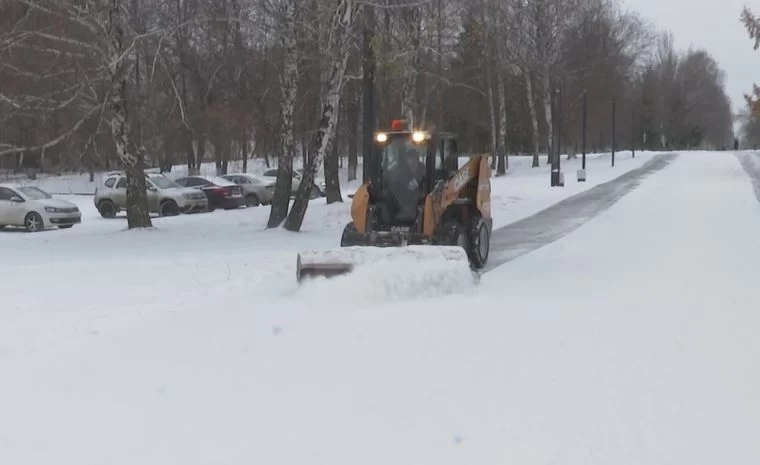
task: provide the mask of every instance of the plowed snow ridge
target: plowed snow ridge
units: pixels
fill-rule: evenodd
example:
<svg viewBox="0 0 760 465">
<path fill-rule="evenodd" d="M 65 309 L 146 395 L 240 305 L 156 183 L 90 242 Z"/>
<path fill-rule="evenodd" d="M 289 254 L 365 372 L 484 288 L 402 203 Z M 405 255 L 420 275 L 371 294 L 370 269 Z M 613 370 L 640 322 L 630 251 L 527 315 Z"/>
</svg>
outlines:
<svg viewBox="0 0 760 465">
<path fill-rule="evenodd" d="M 341 304 L 351 306 L 366 306 L 383 303 L 469 292 L 476 287 L 478 280 L 469 267 L 468 263 L 448 260 L 427 260 L 415 258 L 384 258 L 367 265 L 359 266 L 352 273 L 331 278 L 316 278 L 305 280 L 292 296 L 298 299 L 322 307 L 333 307 Z"/>
</svg>

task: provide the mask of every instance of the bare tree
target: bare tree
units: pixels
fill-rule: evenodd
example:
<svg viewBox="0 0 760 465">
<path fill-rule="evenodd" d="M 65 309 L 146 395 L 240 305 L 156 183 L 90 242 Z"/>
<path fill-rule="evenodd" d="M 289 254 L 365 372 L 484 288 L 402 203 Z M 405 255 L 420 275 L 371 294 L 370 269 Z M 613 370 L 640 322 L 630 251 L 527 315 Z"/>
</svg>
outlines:
<svg viewBox="0 0 760 465">
<path fill-rule="evenodd" d="M 281 89 L 282 96 L 281 105 L 281 145 L 278 160 L 278 175 L 268 223 L 269 228 L 278 227 L 287 218 L 292 186 L 292 167 L 295 148 L 294 125 L 293 121 L 296 103 L 298 74 L 298 54 L 296 36 L 298 13 L 301 6 L 299 0 L 282 0 L 280 5 L 282 26 L 280 39 L 284 53 L 284 68 Z"/>
<path fill-rule="evenodd" d="M 66 106 L 85 109 L 64 134 L 34 146 L 19 147 L 6 143 L 2 144 L 2 154 L 20 153 L 51 148 L 64 142 L 82 128 L 94 126 L 95 132 L 105 124 L 110 127 L 111 139 L 116 155 L 127 175 L 127 215 L 129 228 L 152 227 L 147 201 L 144 167 L 144 151 L 133 142 L 133 129 L 130 123 L 130 77 L 136 54 L 136 45 L 140 38 L 130 26 L 129 5 L 121 0 L 110 0 L 106 4 L 92 0 L 78 4 L 57 0 L 20 0 L 20 4 L 26 11 L 25 22 L 18 27 L 24 31 L 24 38 L 14 43 L 11 47 L 24 49 L 28 47 L 46 54 L 58 55 L 65 54 L 73 59 L 67 64 L 73 67 L 64 73 L 74 77 L 80 72 L 77 90 L 70 94 Z M 46 98 L 22 97 L 23 103 L 18 99 L 2 98 L 10 101 L 22 111 L 44 108 L 57 100 L 58 96 L 54 94 Z M 36 18 L 45 23 L 65 25 L 53 30 L 37 26 Z"/>
<path fill-rule="evenodd" d="M 355 20 L 361 6 L 356 0 L 338 0 L 330 33 L 331 37 L 331 45 L 328 53 L 330 70 L 323 102 L 319 127 L 311 145 L 312 153 L 305 168 L 293 206 L 284 226 L 288 231 L 300 231 L 312 191 L 314 176 L 318 167 L 330 149 L 335 130 L 347 65 Z"/>
</svg>

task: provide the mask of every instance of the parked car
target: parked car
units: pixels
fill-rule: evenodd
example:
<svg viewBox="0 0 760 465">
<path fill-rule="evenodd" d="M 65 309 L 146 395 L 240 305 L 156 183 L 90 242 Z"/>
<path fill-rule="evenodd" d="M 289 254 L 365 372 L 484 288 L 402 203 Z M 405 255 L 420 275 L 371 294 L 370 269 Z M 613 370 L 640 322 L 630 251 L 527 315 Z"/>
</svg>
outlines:
<svg viewBox="0 0 760 465">
<path fill-rule="evenodd" d="M 227 210 L 236 209 L 246 205 L 246 200 L 244 196 L 242 187 L 221 177 L 211 176 L 188 176 L 176 180 L 177 183 L 183 186 L 203 191 L 207 197 L 210 211 L 220 208 Z"/>
<path fill-rule="evenodd" d="M 196 190 L 183 187 L 162 174 L 154 173 L 147 173 L 146 178 L 146 183 L 149 211 L 164 216 L 173 216 L 182 213 L 208 211 L 208 201 L 206 196 Z M 97 187 L 95 193 L 93 203 L 103 218 L 113 218 L 122 210 L 126 210 L 127 186 L 126 173 L 119 171 L 108 173 L 102 185 Z"/>
<path fill-rule="evenodd" d="M 36 187 L 11 184 L 0 184 L 0 229 L 9 226 L 18 226 L 23 227 L 29 232 L 36 232 L 49 227 L 57 227 L 63 229 L 68 229 L 81 222 L 81 212 L 75 204 L 62 199 L 56 199 L 46 192 Z"/>
<path fill-rule="evenodd" d="M 325 178 L 317 175 L 314 179 L 314 185 L 320 196 L 322 197 L 326 196 L 326 182 Z M 304 171 L 303 169 L 298 169 L 294 171 L 296 172 L 299 178 L 299 183 L 300 185 L 300 179 L 304 178 L 303 177 Z"/>
<path fill-rule="evenodd" d="M 312 198 L 323 196 L 325 196 L 326 182 L 324 178 L 316 176 L 314 180 L 314 185 Z M 292 181 L 291 190 L 293 194 L 298 190 L 301 181 L 303 177 L 303 169 L 298 169 L 293 171 L 292 176 Z M 278 171 L 277 167 L 265 171 L 261 176 L 273 181 L 271 182 L 276 182 Z"/>
<path fill-rule="evenodd" d="M 246 200 L 246 206 L 259 206 L 260 204 L 267 205 L 271 203 L 274 194 L 275 186 L 275 182 L 249 173 L 235 173 L 221 176 L 224 179 L 241 186 Z"/>
</svg>

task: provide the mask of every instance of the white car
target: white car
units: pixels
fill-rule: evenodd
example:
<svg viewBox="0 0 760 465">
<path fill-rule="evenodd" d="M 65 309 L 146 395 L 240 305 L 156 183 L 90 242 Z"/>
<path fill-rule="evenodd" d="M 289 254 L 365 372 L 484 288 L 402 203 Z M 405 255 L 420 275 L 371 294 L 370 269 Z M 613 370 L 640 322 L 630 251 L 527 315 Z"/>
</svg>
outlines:
<svg viewBox="0 0 760 465">
<path fill-rule="evenodd" d="M 326 183 L 325 179 L 319 176 L 315 176 L 313 195 L 324 197 L 326 194 Z M 303 169 L 295 169 L 292 174 L 292 181 L 291 190 L 294 195 L 298 191 L 303 174 Z M 265 171 L 261 176 L 268 179 L 272 182 L 276 182 L 278 171 L 277 167 Z"/>
<path fill-rule="evenodd" d="M 30 232 L 36 232 L 49 227 L 57 227 L 63 229 L 71 228 L 75 224 L 81 223 L 81 212 L 75 204 L 61 199 L 56 199 L 46 192 L 36 187 L 10 184 L 0 184 L 0 229 L 6 226 L 18 226 L 23 227 Z"/>
</svg>

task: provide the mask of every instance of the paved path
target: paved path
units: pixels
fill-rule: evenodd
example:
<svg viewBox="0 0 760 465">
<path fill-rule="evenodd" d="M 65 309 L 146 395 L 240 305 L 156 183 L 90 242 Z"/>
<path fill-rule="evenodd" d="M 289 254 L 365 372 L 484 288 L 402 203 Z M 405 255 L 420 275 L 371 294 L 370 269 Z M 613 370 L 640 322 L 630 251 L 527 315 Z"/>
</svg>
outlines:
<svg viewBox="0 0 760 465">
<path fill-rule="evenodd" d="M 492 235 L 490 257 L 484 272 L 491 270 L 511 260 L 557 240 L 566 235 L 607 209 L 638 186 L 646 177 L 668 166 L 679 154 L 670 153 L 657 156 L 640 167 L 630 171 L 617 178 L 570 197 L 529 217 L 494 230 Z"/>
</svg>

